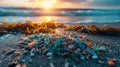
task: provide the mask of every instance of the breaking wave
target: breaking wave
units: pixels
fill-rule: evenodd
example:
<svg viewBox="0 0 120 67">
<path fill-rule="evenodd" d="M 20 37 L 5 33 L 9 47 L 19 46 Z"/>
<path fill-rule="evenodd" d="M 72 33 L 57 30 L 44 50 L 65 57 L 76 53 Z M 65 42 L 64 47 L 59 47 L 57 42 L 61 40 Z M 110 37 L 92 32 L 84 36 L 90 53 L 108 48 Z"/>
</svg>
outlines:
<svg viewBox="0 0 120 67">
<path fill-rule="evenodd" d="M 116 10 L 108 9 L 85 9 L 87 10 L 83 9 L 81 9 L 73 10 L 75 9 L 67 10 L 68 9 L 64 10 L 60 9 L 62 10 L 54 10 L 50 12 L 51 11 L 44 11 L 37 9 L 25 9 L 15 8 L 17 9 L 13 8 L 15 9 L 11 8 L 0 8 L 0 16 L 47 16 L 45 15 L 50 16 L 100 16 L 111 15 L 115 15 L 119 16 L 120 14 L 120 9 L 114 9 Z"/>
</svg>

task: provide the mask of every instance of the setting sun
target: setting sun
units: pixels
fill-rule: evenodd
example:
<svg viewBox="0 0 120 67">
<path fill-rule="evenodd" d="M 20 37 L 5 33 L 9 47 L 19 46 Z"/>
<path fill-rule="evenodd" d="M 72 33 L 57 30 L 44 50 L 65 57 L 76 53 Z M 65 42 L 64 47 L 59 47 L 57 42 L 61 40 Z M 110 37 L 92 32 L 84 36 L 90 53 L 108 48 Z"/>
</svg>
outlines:
<svg viewBox="0 0 120 67">
<path fill-rule="evenodd" d="M 43 7 L 48 8 L 52 7 L 52 3 L 50 2 L 44 2 L 42 3 Z"/>
<path fill-rule="evenodd" d="M 53 7 L 53 6 L 56 2 L 56 0 L 45 0 L 41 2 L 43 3 L 42 4 L 43 8 L 48 8 L 46 9 L 51 8 Z"/>
</svg>

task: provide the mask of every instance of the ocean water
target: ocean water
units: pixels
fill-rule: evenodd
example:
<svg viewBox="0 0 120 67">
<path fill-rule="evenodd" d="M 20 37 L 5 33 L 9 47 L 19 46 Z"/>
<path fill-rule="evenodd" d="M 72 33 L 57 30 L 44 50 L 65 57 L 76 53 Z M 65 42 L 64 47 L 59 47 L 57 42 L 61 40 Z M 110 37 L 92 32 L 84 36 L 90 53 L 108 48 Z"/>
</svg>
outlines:
<svg viewBox="0 0 120 67">
<path fill-rule="evenodd" d="M 55 21 L 62 23 L 120 23 L 120 9 L 64 9 L 48 10 L 35 9 L 29 8 L 20 8 L 4 7 L 0 7 L 0 24 L 3 20 L 4 21 L 8 23 L 26 22 L 28 20 L 35 22 L 39 22 L 43 21 L 45 17 L 50 17 L 54 18 Z"/>
</svg>

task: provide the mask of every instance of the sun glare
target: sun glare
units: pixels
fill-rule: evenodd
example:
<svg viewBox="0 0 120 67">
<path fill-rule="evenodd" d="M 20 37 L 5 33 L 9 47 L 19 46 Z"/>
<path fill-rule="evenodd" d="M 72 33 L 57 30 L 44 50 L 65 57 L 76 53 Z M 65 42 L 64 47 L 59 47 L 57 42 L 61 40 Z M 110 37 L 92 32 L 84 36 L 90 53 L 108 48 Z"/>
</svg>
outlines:
<svg viewBox="0 0 120 67">
<path fill-rule="evenodd" d="M 55 18 L 50 16 L 45 16 L 47 17 L 43 17 L 43 19 L 44 21 L 42 22 L 51 22 L 55 20 Z"/>
<path fill-rule="evenodd" d="M 46 21 L 49 21 L 47 22 L 54 20 L 50 17 L 46 17 L 46 19 L 45 17 Z"/>
<path fill-rule="evenodd" d="M 41 2 L 43 3 L 42 4 L 43 8 L 48 9 L 48 8 L 52 8 L 56 2 L 56 0 L 45 0 Z"/>
<path fill-rule="evenodd" d="M 44 2 L 42 3 L 43 7 L 47 8 L 51 8 L 52 7 L 52 3 L 50 2 Z"/>
</svg>

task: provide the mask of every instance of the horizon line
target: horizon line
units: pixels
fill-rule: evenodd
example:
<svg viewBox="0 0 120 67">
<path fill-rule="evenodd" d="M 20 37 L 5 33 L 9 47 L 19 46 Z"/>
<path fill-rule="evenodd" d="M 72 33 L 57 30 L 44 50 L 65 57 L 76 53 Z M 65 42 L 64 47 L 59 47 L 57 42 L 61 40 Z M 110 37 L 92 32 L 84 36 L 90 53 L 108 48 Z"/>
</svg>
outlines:
<svg viewBox="0 0 120 67">
<path fill-rule="evenodd" d="M 89 8 L 51 8 L 47 10 L 81 10 L 86 9 L 84 10 L 93 9 L 120 9 L 120 8 L 100 8 L 102 7 L 98 8 L 96 7 L 93 7 Z M 46 10 L 44 8 L 36 7 L 26 7 L 14 6 L 0 6 L 0 8 L 7 8 L 20 9 L 33 9 L 36 10 L 34 9 Z"/>
</svg>

